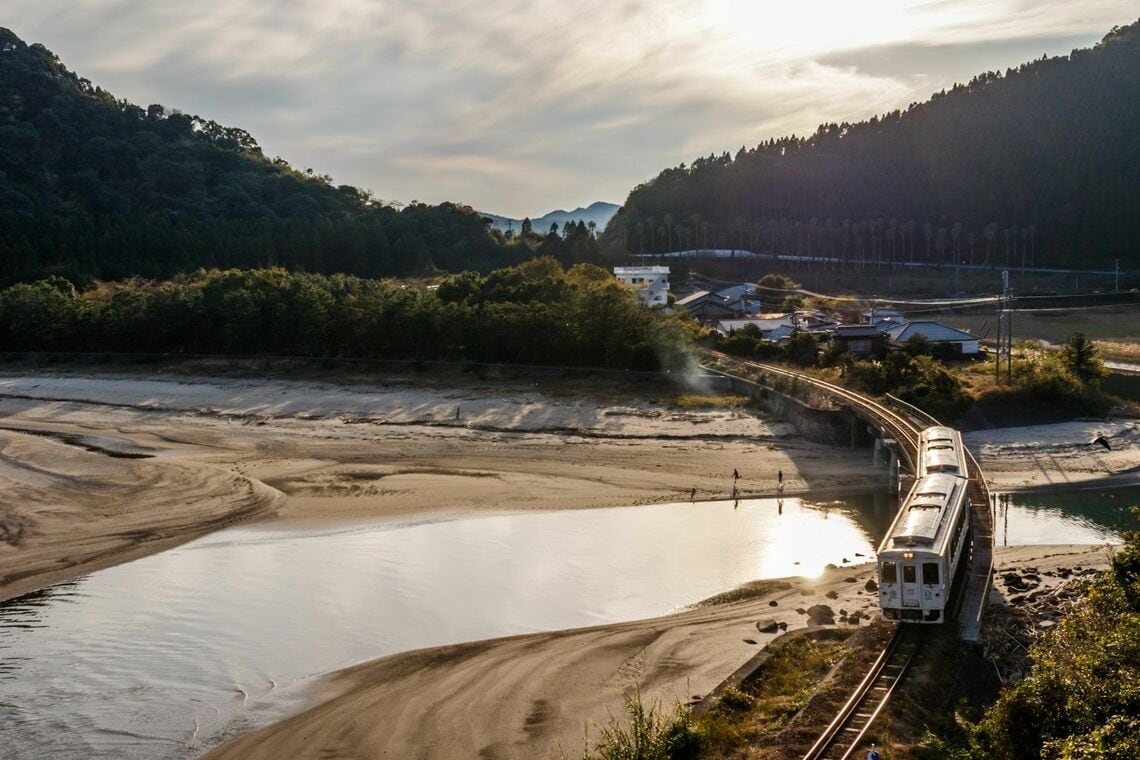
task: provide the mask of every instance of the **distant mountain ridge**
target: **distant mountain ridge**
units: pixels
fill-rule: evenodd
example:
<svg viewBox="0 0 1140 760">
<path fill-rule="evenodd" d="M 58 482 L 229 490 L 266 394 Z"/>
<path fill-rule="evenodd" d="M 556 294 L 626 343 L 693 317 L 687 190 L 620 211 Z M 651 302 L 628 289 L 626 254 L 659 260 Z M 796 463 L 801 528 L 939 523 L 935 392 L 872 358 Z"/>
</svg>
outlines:
<svg viewBox="0 0 1140 760">
<path fill-rule="evenodd" d="M 532 228 L 536 233 L 545 234 L 553 223 L 561 229 L 565 223 L 581 221 L 588 226 L 591 221 L 595 223 L 598 234 L 602 232 L 611 219 L 621 207 L 616 204 L 601 201 L 597 201 L 586 207 L 579 207 L 571 211 L 555 210 L 536 218 L 531 218 Z M 483 213 L 484 216 L 491 219 L 494 227 L 504 232 L 511 228 L 516 234 L 521 230 L 522 220 L 488 213 Z"/>
</svg>

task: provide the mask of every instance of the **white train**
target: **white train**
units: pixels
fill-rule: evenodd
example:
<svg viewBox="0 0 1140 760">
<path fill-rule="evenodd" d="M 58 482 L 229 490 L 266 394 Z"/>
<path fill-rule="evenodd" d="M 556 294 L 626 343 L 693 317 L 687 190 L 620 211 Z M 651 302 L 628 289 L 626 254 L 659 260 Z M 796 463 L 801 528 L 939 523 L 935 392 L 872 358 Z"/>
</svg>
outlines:
<svg viewBox="0 0 1140 760">
<path fill-rule="evenodd" d="M 968 469 L 965 451 L 958 431 L 944 427 L 931 427 L 921 433 L 918 455 L 916 481 L 903 503 L 878 551 L 878 579 L 881 611 L 883 620 L 924 623 L 940 623 L 946 620 L 954 582 L 969 546 L 969 518 Z"/>
<path fill-rule="evenodd" d="M 945 473 L 968 478 L 968 466 L 960 432 L 952 428 L 941 426 L 928 428 L 920 433 L 919 448 L 916 477 L 921 478 L 934 473 Z"/>
</svg>

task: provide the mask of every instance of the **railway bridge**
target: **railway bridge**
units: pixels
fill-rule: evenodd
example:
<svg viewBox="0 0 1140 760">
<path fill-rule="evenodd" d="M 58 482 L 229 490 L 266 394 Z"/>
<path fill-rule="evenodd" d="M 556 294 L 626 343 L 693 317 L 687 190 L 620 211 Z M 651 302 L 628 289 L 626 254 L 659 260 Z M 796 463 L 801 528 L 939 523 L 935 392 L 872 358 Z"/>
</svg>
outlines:
<svg viewBox="0 0 1140 760">
<path fill-rule="evenodd" d="M 914 474 L 921 430 L 941 422 L 916 407 L 888 395 L 886 402 L 880 402 L 857 392 L 775 365 L 745 361 L 715 352 L 707 355 L 717 363 L 703 365 L 707 371 L 730 379 L 737 387 L 746 386 L 768 389 L 786 388 L 790 385 L 796 392 L 831 408 L 845 410 L 853 424 L 864 423 L 875 436 L 876 451 L 890 451 L 892 477 L 897 477 L 899 464 Z M 970 522 L 972 539 L 969 564 L 966 570 L 965 583 L 956 614 L 961 640 L 977 643 L 993 573 L 993 520 L 990 494 L 984 476 L 974 456 L 967 450 L 971 504 Z"/>
</svg>

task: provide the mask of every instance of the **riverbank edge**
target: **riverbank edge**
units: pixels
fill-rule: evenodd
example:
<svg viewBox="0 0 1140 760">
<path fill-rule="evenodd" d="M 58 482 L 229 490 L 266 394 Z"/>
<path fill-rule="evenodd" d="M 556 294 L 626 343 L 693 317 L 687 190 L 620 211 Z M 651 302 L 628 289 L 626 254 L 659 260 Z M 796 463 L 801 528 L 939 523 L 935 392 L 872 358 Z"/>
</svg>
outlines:
<svg viewBox="0 0 1140 760">
<path fill-rule="evenodd" d="M 678 628 L 682 637 L 700 636 L 703 629 L 724 628 L 726 620 L 751 636 L 757 648 L 734 660 L 726 657 L 716 682 L 688 701 L 708 703 L 726 686 L 747 677 L 765 658 L 767 649 L 776 639 L 834 627 L 816 625 L 807 618 L 783 632 L 768 634 L 757 633 L 772 615 L 788 615 L 792 605 L 850 605 L 850 599 L 861 594 L 869 600 L 873 593 L 863 587 L 874 575 L 874 562 L 852 567 L 831 567 L 816 579 L 793 576 L 769 581 L 775 588 L 769 593 L 743 601 L 692 607 L 664 616 L 615 624 L 499 638 L 393 654 L 320 676 L 313 686 L 313 702 L 298 713 L 220 745 L 203 756 L 203 760 L 264 760 L 286 756 L 300 760 L 325 757 L 332 746 L 340 753 L 355 756 L 397 756 L 442 757 L 455 756 L 442 751 L 432 731 L 449 732 L 442 714 L 419 726 L 411 740 L 406 736 L 386 746 L 389 736 L 382 723 L 397 709 L 398 696 L 416 697 L 436 707 L 443 700 L 482 699 L 484 693 L 467 688 L 466 682 L 487 679 L 488 673 L 509 663 L 511 669 L 535 668 L 537 679 L 548 663 L 562 663 L 567 650 L 575 650 L 575 667 L 589 667 L 593 658 L 606 660 L 632 636 L 642 637 L 619 656 L 647 657 L 659 640 Z M 1046 568 L 1052 563 L 1083 562 L 1087 567 L 1106 567 L 1111 550 L 1104 544 L 1000 547 L 994 553 L 999 570 L 1031 562 Z M 668 704 L 642 682 L 634 682 L 647 703 Z M 553 756 L 540 746 L 522 746 L 515 744 L 506 745 L 529 756 Z M 1003 590 L 991 588 L 990 605 L 1006 604 Z M 620 705 L 606 705 L 602 714 L 620 714 Z M 568 703 L 581 707 L 581 694 L 568 695 Z M 578 726 L 602 725 L 584 715 Z M 566 751 L 562 757 L 577 757 L 577 751 Z M 467 748 L 472 757 L 480 748 Z M 828 594 L 839 590 L 839 599 Z M 558 750 L 570 750 L 558 742 Z"/>
<path fill-rule="evenodd" d="M 256 479 L 234 473 L 234 477 L 246 483 L 250 492 L 249 501 L 230 511 L 212 516 L 193 523 L 182 523 L 180 528 L 159 524 L 146 531 L 135 531 L 128 545 L 108 550 L 91 558 L 63 568 L 34 569 L 8 575 L 5 583 L 0 586 L 0 605 L 41 591 L 52 586 L 68 582 L 98 571 L 124 564 L 172 549 L 221 530 L 239 525 L 278 520 L 278 511 L 285 498 L 281 492 Z M 66 558 L 58 556 L 57 561 L 61 562 Z"/>
</svg>

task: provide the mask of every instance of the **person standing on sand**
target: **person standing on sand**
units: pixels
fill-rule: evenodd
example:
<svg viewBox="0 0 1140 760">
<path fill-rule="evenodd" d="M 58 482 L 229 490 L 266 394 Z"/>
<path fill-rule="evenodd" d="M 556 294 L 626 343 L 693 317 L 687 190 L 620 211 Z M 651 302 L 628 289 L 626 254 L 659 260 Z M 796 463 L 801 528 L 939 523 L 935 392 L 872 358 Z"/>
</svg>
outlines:
<svg viewBox="0 0 1140 760">
<path fill-rule="evenodd" d="M 781 487 L 783 484 L 783 474 L 782 469 L 778 471 L 778 483 Z"/>
<path fill-rule="evenodd" d="M 691 497 L 690 495 L 691 503 L 695 503 L 695 495 L 697 490 L 694 486 L 691 491 Z"/>
<path fill-rule="evenodd" d="M 740 477 L 738 470 L 734 468 L 733 475 L 734 481 L 739 479 Z"/>
</svg>

